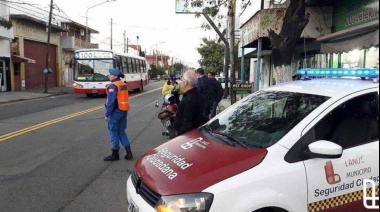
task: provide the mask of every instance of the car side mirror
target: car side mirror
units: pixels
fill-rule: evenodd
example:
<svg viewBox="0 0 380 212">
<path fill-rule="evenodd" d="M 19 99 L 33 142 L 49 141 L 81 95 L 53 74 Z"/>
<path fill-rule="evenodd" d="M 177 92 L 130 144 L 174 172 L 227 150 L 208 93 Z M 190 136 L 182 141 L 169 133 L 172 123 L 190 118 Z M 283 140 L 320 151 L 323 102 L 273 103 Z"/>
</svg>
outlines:
<svg viewBox="0 0 380 212">
<path fill-rule="evenodd" d="M 308 146 L 310 151 L 306 151 L 305 153 L 309 155 L 310 158 L 332 159 L 334 159 L 341 158 L 343 154 L 343 149 L 341 146 L 329 141 L 318 141 L 313 143 Z"/>
</svg>

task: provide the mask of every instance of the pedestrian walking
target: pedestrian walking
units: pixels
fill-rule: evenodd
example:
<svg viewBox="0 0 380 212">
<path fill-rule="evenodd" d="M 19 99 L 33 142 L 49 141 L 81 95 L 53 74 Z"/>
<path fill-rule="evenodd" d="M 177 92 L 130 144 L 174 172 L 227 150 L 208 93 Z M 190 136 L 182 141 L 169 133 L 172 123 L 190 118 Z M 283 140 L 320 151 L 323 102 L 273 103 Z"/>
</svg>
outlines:
<svg viewBox="0 0 380 212">
<path fill-rule="evenodd" d="M 190 131 L 198 127 L 207 122 L 203 116 L 204 108 L 204 103 L 203 98 L 199 91 L 198 91 L 196 87 L 198 83 L 198 79 L 196 74 L 191 71 L 186 71 L 183 76 L 181 85 L 185 92 L 181 101 L 178 106 L 178 110 L 175 116 L 174 122 L 173 124 L 178 136 Z"/>
<path fill-rule="evenodd" d="M 224 92 L 223 88 L 221 84 L 215 77 L 216 77 L 216 73 L 214 72 L 210 72 L 208 75 L 208 77 L 211 83 L 212 87 L 212 98 L 213 104 L 210 118 L 214 118 L 216 115 L 217 108 L 223 97 L 224 93 Z"/>
<path fill-rule="evenodd" d="M 175 75 L 173 74 L 169 76 L 171 77 L 170 78 L 167 83 L 165 83 L 162 89 L 162 94 L 164 97 L 168 94 L 173 94 L 175 99 L 175 104 L 179 104 L 180 100 L 180 95 L 183 95 L 183 90 L 179 83 L 178 84 L 177 79 Z"/>
<path fill-rule="evenodd" d="M 205 77 L 205 73 L 204 69 L 200 68 L 196 71 L 198 77 L 198 81 L 197 86 L 198 90 L 201 94 L 203 96 L 204 102 L 204 107 L 203 116 L 209 119 L 213 105 L 212 94 L 212 86 L 210 81 L 206 75 Z"/>
<path fill-rule="evenodd" d="M 110 137 L 112 149 L 112 154 L 104 158 L 104 161 L 119 161 L 119 152 L 120 148 L 119 141 L 125 147 L 126 151 L 126 155 L 124 158 L 127 160 L 133 160 L 133 155 L 131 150 L 130 143 L 128 137 L 126 133 L 127 123 L 127 118 L 128 112 L 130 108 L 129 101 L 129 96 L 127 84 L 119 79 L 124 75 L 119 69 L 109 69 L 109 78 L 112 84 L 107 87 L 107 99 L 106 108 L 105 121 L 108 122 L 108 126 Z"/>
</svg>

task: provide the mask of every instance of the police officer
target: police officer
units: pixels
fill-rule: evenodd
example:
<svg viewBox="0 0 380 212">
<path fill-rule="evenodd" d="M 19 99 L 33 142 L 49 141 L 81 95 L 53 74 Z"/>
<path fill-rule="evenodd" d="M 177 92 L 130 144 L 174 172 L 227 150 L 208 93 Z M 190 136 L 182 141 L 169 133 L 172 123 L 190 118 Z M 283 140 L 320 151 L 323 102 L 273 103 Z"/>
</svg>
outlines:
<svg viewBox="0 0 380 212">
<path fill-rule="evenodd" d="M 108 128 L 110 133 L 110 138 L 112 146 L 112 154 L 109 156 L 104 158 L 104 161 L 115 161 L 119 160 L 119 152 L 120 148 L 119 143 L 120 141 L 126 150 L 126 155 L 124 158 L 127 160 L 132 160 L 133 158 L 129 140 L 126 133 L 127 123 L 127 115 L 130 108 L 129 101 L 129 95 L 127 87 L 127 84 L 120 79 L 124 74 L 118 69 L 109 69 L 109 78 L 112 84 L 107 87 L 107 98 L 105 120 L 108 124 Z"/>
</svg>

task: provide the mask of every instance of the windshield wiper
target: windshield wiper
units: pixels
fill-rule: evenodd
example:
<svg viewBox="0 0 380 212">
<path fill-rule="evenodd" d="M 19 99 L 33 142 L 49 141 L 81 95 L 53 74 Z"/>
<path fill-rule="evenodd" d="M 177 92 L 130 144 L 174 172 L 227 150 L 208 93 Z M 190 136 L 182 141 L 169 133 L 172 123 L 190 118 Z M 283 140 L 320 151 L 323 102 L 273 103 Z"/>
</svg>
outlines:
<svg viewBox="0 0 380 212">
<path fill-rule="evenodd" d="M 215 134 L 223 136 L 232 141 L 235 143 L 237 143 L 243 147 L 247 149 L 249 148 L 245 143 L 247 142 L 245 142 L 240 139 L 233 136 L 231 136 L 225 133 L 219 132 L 213 132 L 213 134 Z"/>
<path fill-rule="evenodd" d="M 213 129 L 212 130 L 210 126 L 205 126 L 205 130 L 211 135 L 216 135 L 214 134 L 225 136 L 220 133 L 215 133 Z M 228 142 L 230 141 L 223 139 L 219 139 L 222 141 L 227 144 L 231 146 L 235 146 L 235 144 L 231 142 Z"/>
</svg>

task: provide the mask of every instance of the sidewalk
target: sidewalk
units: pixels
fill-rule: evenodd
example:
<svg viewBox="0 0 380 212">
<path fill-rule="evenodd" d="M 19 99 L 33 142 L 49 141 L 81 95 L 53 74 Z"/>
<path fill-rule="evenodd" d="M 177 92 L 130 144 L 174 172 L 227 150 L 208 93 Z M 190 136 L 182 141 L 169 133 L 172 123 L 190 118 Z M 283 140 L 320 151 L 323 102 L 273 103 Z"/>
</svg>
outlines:
<svg viewBox="0 0 380 212">
<path fill-rule="evenodd" d="M 0 92 L 0 104 L 2 104 L 20 101 L 27 100 L 43 98 L 57 95 L 61 95 L 73 93 L 73 88 L 71 87 L 56 87 L 54 88 L 48 88 L 48 93 L 44 93 L 44 88 L 36 90 L 30 90 L 22 92 L 17 91 L 5 92 Z"/>
<path fill-rule="evenodd" d="M 222 100 L 219 104 L 219 111 L 221 112 L 225 110 L 226 109 L 231 106 L 231 100 L 229 95 L 227 99 L 222 99 Z M 236 101 L 240 101 L 241 99 L 246 97 L 250 95 L 251 94 L 247 94 L 242 96 L 240 95 L 236 95 Z"/>
</svg>

